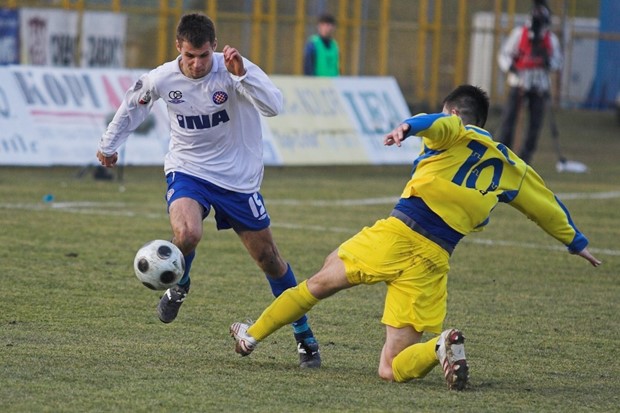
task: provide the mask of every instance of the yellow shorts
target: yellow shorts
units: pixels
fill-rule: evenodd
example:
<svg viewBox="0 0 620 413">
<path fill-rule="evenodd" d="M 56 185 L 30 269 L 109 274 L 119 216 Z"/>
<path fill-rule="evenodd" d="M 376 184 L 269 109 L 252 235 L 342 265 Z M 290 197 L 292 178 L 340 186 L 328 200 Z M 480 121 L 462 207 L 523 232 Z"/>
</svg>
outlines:
<svg viewBox="0 0 620 413">
<path fill-rule="evenodd" d="M 446 313 L 447 299 L 447 275 L 449 271 L 449 254 L 441 247 L 411 229 L 397 218 L 390 217 L 378 221 L 371 227 L 366 227 L 341 245 L 338 251 L 338 255 L 344 263 L 348 280 L 353 285 L 386 282 L 387 290 L 382 323 L 397 328 L 411 326 L 421 332 L 425 331 L 440 334 Z"/>
</svg>

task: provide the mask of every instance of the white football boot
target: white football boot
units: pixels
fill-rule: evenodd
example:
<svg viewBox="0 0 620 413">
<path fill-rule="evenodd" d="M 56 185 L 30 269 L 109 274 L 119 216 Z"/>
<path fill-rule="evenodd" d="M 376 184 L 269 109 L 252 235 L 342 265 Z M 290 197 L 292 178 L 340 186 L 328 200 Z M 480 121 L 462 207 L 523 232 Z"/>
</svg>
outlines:
<svg viewBox="0 0 620 413">
<path fill-rule="evenodd" d="M 247 356 L 257 347 L 258 341 L 256 340 L 247 333 L 247 329 L 251 326 L 249 324 L 238 322 L 234 322 L 229 329 L 231 337 L 233 337 L 236 343 L 235 347 L 235 351 L 242 356 Z"/>
<path fill-rule="evenodd" d="M 469 374 L 468 367 L 465 356 L 464 345 L 465 338 L 459 330 L 455 329 L 449 329 L 441 333 L 437 344 L 436 355 L 443 369 L 445 377 L 449 390 L 464 390 L 468 381 Z"/>
</svg>

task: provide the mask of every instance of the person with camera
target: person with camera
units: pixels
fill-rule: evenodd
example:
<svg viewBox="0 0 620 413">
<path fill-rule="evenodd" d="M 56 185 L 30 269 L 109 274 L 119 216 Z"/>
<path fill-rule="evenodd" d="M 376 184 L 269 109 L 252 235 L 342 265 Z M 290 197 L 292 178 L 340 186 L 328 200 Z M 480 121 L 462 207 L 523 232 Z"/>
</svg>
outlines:
<svg viewBox="0 0 620 413">
<path fill-rule="evenodd" d="M 546 105 L 549 100 L 551 87 L 550 72 L 560 70 L 563 62 L 559 40 L 555 34 L 550 30 L 551 18 L 551 12 L 545 0 L 534 0 L 530 19 L 525 25 L 514 28 L 500 50 L 498 58 L 498 63 L 501 70 L 507 74 L 507 82 L 510 87 L 506 105 L 505 105 L 498 137 L 503 144 L 518 152 L 519 156 L 527 163 L 531 162 L 544 120 Z M 517 149 L 514 144 L 515 129 L 520 109 L 526 101 L 529 115 L 529 122 L 524 143 Z"/>
</svg>

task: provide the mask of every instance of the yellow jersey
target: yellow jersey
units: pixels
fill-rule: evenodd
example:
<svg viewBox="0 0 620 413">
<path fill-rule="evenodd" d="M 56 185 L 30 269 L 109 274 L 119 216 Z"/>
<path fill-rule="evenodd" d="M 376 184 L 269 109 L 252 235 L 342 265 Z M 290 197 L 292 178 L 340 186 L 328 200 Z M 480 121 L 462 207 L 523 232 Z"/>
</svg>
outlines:
<svg viewBox="0 0 620 413">
<path fill-rule="evenodd" d="M 575 226 L 566 207 L 545 185 L 541 177 L 528 165 L 503 144 L 494 141 L 488 131 L 472 125 L 463 125 L 459 116 L 440 113 L 418 115 L 404 121 L 410 126 L 407 136 L 421 136 L 423 145 L 419 157 L 414 161 L 411 178 L 407 183 L 395 208 L 401 215 L 405 214 L 432 236 L 437 237 L 453 247 L 465 234 L 480 230 L 488 223 L 490 213 L 499 202 L 508 203 L 534 221 L 546 232 L 567 246 L 570 252 L 577 253 L 587 246 L 588 240 Z"/>
</svg>

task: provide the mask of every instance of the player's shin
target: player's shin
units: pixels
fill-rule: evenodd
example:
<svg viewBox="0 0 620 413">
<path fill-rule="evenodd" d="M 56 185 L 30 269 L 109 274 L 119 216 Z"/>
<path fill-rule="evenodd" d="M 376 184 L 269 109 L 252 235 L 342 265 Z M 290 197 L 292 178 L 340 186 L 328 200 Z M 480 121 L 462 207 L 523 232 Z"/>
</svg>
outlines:
<svg viewBox="0 0 620 413">
<path fill-rule="evenodd" d="M 185 264 L 185 271 L 183 276 L 179 282 L 178 281 L 178 285 L 188 290 L 189 288 L 190 283 L 190 279 L 189 274 L 191 269 L 192 263 L 194 259 L 196 254 L 195 250 L 190 253 L 184 256 Z"/>
<path fill-rule="evenodd" d="M 393 359 L 392 366 L 393 375 L 396 382 L 403 382 L 424 377 L 438 364 L 438 362 L 435 350 L 437 344 L 438 338 L 434 338 L 426 342 L 414 344 L 406 348 Z"/>
<path fill-rule="evenodd" d="M 312 295 L 308 289 L 306 280 L 294 288 L 290 288 L 285 291 L 276 299 L 271 304 L 248 330 L 247 333 L 257 340 L 260 341 L 280 328 L 297 320 L 320 301 Z"/>
</svg>

